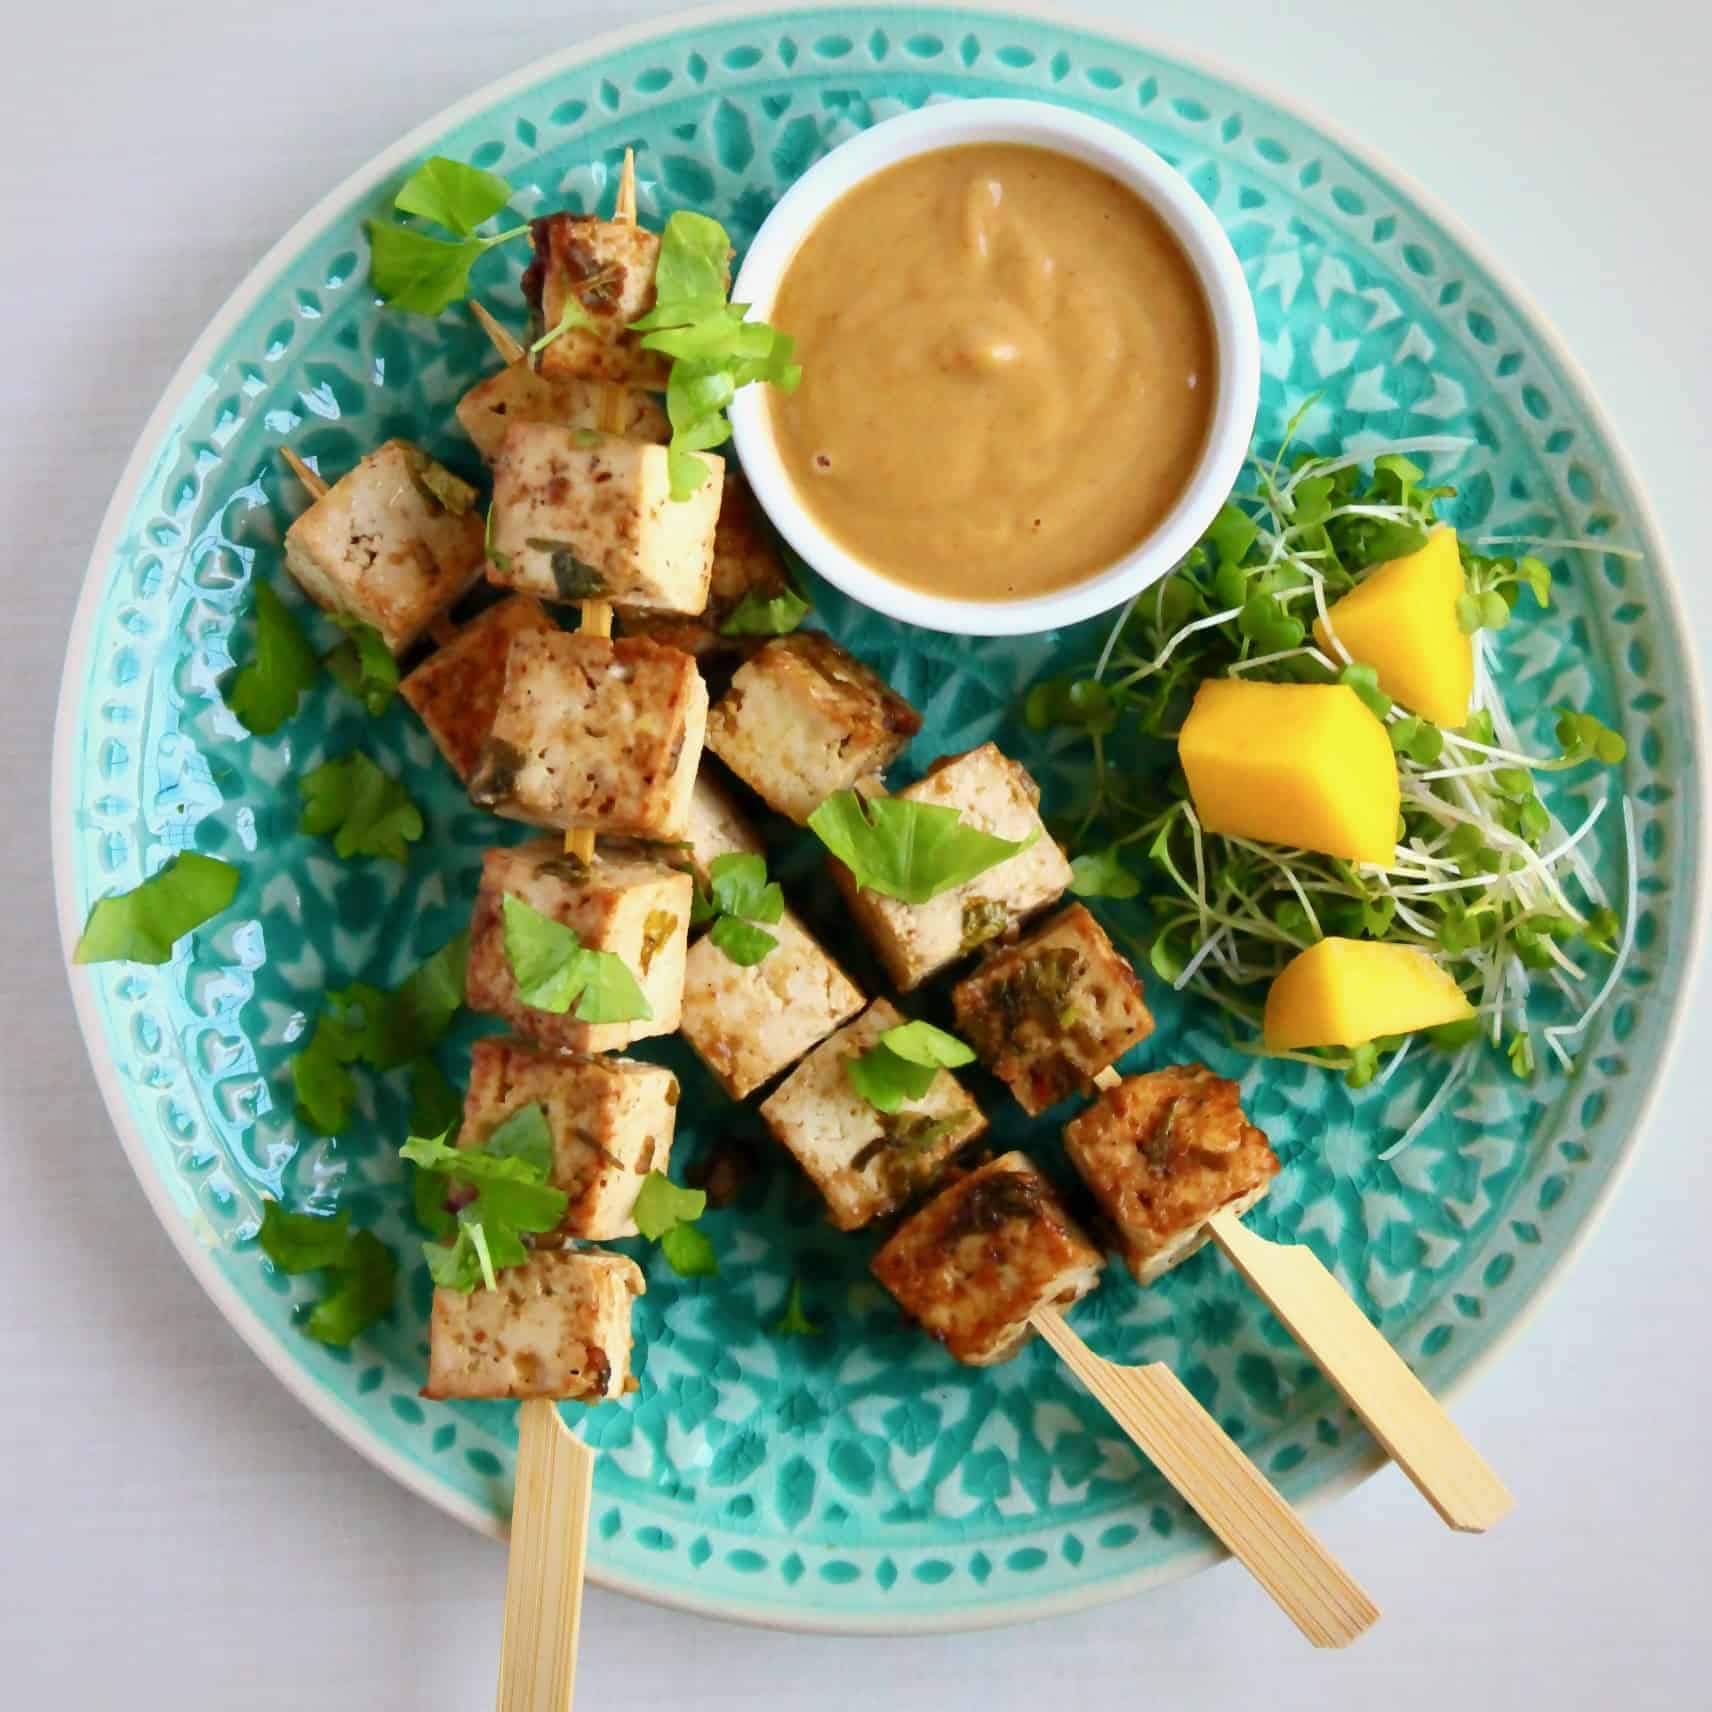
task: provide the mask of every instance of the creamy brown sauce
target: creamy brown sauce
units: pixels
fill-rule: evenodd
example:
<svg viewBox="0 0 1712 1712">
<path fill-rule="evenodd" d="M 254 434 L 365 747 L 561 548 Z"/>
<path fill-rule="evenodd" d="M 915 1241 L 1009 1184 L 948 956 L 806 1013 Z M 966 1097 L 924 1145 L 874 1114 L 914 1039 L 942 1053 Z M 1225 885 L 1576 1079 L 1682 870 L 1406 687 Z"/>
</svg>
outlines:
<svg viewBox="0 0 1712 1712">
<path fill-rule="evenodd" d="M 1039 595 L 1088 578 L 1141 542 L 1164 518 L 1194 473 L 1217 393 L 1216 345 L 1208 304 L 1188 257 L 1159 215 L 1116 180 L 1073 158 L 1028 145 L 962 146 L 917 156 L 875 176 L 834 203 L 793 256 L 768 319 L 796 335 L 804 380 L 792 396 L 769 389 L 774 432 L 786 468 L 815 519 L 850 552 L 897 582 L 958 599 Z"/>
</svg>

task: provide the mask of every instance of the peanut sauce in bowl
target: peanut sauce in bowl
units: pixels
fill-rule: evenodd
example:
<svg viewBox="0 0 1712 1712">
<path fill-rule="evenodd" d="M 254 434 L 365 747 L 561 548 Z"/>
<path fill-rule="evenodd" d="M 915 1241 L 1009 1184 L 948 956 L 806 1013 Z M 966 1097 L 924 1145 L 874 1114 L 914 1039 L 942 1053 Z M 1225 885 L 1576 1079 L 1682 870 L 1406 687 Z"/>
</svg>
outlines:
<svg viewBox="0 0 1712 1712">
<path fill-rule="evenodd" d="M 809 565 L 866 604 L 914 624 L 973 635 L 1053 628 L 1117 605 L 1171 568 L 1218 512 L 1246 456 L 1258 399 L 1258 340 L 1251 301 L 1227 239 L 1184 179 L 1117 128 L 1044 103 L 984 100 L 936 105 L 877 126 L 834 151 L 799 180 L 759 231 L 733 295 L 795 338 L 804 378 L 794 394 L 763 387 L 740 392 L 731 409 L 738 455 L 764 509 Z"/>
<path fill-rule="evenodd" d="M 789 263 L 769 318 L 796 335 L 804 379 L 795 394 L 773 391 L 769 401 L 780 458 L 805 506 L 833 538 L 884 576 L 918 589 L 959 598 L 1046 594 L 1117 560 L 1154 531 L 1186 489 L 1205 442 L 1217 381 L 1217 352 L 1207 300 L 1187 256 L 1158 213 L 1113 177 L 1071 156 L 1024 144 L 972 144 L 916 155 L 859 184 L 830 207 Z"/>
</svg>

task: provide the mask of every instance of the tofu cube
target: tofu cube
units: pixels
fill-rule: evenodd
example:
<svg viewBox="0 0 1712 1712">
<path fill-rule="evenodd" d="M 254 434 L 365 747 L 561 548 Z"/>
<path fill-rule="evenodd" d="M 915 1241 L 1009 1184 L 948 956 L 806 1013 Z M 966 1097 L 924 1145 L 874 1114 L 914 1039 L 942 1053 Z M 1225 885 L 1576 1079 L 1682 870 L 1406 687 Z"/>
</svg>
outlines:
<svg viewBox="0 0 1712 1712">
<path fill-rule="evenodd" d="M 491 581 L 551 600 L 580 601 L 595 599 L 675 613 L 701 614 L 707 601 L 724 465 L 716 455 L 699 453 L 711 474 L 685 501 L 671 499 L 666 447 L 547 424 L 524 422 L 508 427 L 495 461 L 488 576 Z"/>
<path fill-rule="evenodd" d="M 690 795 L 685 841 L 687 859 L 698 884 L 705 889 L 711 885 L 710 866 L 717 857 L 728 854 L 764 854 L 764 845 L 757 831 L 723 787 L 710 776 L 705 763 L 696 776 Z"/>
<path fill-rule="evenodd" d="M 1095 1289 L 1104 1258 L 1064 1209 L 1049 1181 L 1023 1153 L 1012 1151 L 959 1179 L 901 1225 L 870 1263 L 873 1273 L 906 1311 L 959 1362 L 976 1366 L 994 1365 L 1014 1356 L 1031 1336 L 1030 1317 L 1045 1305 L 1068 1306 Z"/>
<path fill-rule="evenodd" d="M 819 631 L 800 631 L 770 641 L 742 666 L 708 718 L 708 744 L 726 765 L 776 810 L 802 825 L 829 795 L 876 778 L 920 728 L 920 715 L 876 674 Z"/>
<path fill-rule="evenodd" d="M 590 1054 L 620 1050 L 633 1041 L 676 1031 L 680 1020 L 688 923 L 693 887 L 690 875 L 655 859 L 626 850 L 600 851 L 586 864 L 566 854 L 558 840 L 546 839 L 487 851 L 472 917 L 466 977 L 466 1002 L 472 1009 L 502 1018 L 523 1035 L 552 1050 Z M 574 1017 L 575 1006 L 559 1015 L 523 1004 L 505 949 L 502 904 L 508 894 L 575 931 L 584 947 L 614 954 L 626 964 L 639 983 L 653 1015 L 622 1023 L 587 1023 Z"/>
<path fill-rule="evenodd" d="M 495 1289 L 478 1288 L 467 1293 L 437 1287 L 432 1300 L 428 1378 L 423 1394 L 432 1399 L 519 1399 L 536 1397 L 594 1403 L 618 1397 L 633 1386 L 630 1371 L 632 1298 L 644 1292 L 643 1274 L 634 1262 L 624 1256 L 594 1250 L 536 1249 L 525 1263 L 499 1271 Z"/>
<path fill-rule="evenodd" d="M 660 237 L 633 222 L 604 221 L 588 214 L 558 213 L 533 221 L 534 258 L 521 284 L 543 333 L 561 325 L 567 303 L 574 302 L 581 311 L 582 323 L 558 336 L 540 352 L 538 366 L 544 375 L 608 381 L 663 392 L 671 360 L 641 347 L 640 335 L 628 331 L 629 324 L 653 308 Z"/>
<path fill-rule="evenodd" d="M 412 444 L 391 439 L 364 458 L 298 517 L 284 536 L 286 567 L 317 605 L 374 627 L 394 654 L 402 654 L 478 580 L 482 572 L 484 524 L 473 489 Z"/>
<path fill-rule="evenodd" d="M 1026 1112 L 1033 1116 L 1074 1093 L 1092 1091 L 1092 1078 L 1153 1031 L 1138 975 L 1084 905 L 1074 903 L 1040 927 L 990 955 L 952 991 L 960 1036 L 976 1049 L 985 1065 L 1009 1085 Z"/>
<path fill-rule="evenodd" d="M 925 1094 L 891 1114 L 880 1113 L 854 1090 L 845 1069 L 846 1062 L 872 1049 L 881 1033 L 905 1020 L 889 1002 L 877 998 L 862 1015 L 818 1046 L 759 1108 L 773 1135 L 791 1152 L 825 1197 L 831 1222 L 839 1229 L 852 1230 L 900 1207 L 929 1185 L 956 1152 L 985 1131 L 988 1123 L 976 1103 L 949 1071 L 939 1070 Z"/>
<path fill-rule="evenodd" d="M 899 988 L 907 991 L 982 944 L 996 938 L 1059 897 L 1071 880 L 1071 865 L 1043 825 L 1038 812 L 1039 787 L 1025 769 L 990 744 L 938 761 L 921 780 L 897 794 L 903 799 L 955 808 L 965 823 L 1011 841 L 1036 840 L 1029 848 L 924 904 L 914 906 L 859 887 L 843 864 L 830 860 L 833 875 L 846 895 L 854 918 Z"/>
<path fill-rule="evenodd" d="M 1207 1239 L 1206 1221 L 1226 1210 L 1241 1216 L 1264 1195 L 1280 1166 L 1265 1134 L 1244 1119 L 1238 1085 L 1197 1063 L 1130 1077 L 1109 1089 L 1067 1126 L 1063 1135 L 1069 1158 L 1098 1200 L 1117 1235 L 1119 1252 L 1138 1282 L 1148 1285 L 1199 1249 Z"/>
<path fill-rule="evenodd" d="M 525 360 L 510 365 L 467 390 L 456 408 L 457 418 L 487 464 L 494 463 L 507 430 L 514 423 L 546 423 L 569 429 L 601 429 L 606 388 L 598 382 L 574 378 L 555 378 L 534 371 Z M 670 424 L 661 406 L 645 391 L 625 390 L 624 413 L 616 432 L 626 438 L 663 444 L 670 436 Z"/>
<path fill-rule="evenodd" d="M 511 1116 L 532 1104 L 541 1106 L 552 1138 L 553 1160 L 549 1182 L 570 1197 L 561 1232 L 584 1239 L 609 1240 L 638 1234 L 632 1212 L 644 1179 L 651 1170 L 667 1171 L 679 1094 L 676 1076 L 662 1067 L 623 1059 L 576 1057 L 546 1052 L 523 1040 L 491 1036 L 474 1044 L 458 1146 L 479 1147 Z"/>
<path fill-rule="evenodd" d="M 452 641 L 445 643 L 399 682 L 399 693 L 423 721 L 438 748 L 466 785 L 490 734 L 506 676 L 507 661 L 513 638 L 525 633 L 557 634 L 560 626 L 530 597 L 515 596 L 502 600 L 463 626 Z"/>
<path fill-rule="evenodd" d="M 715 534 L 707 607 L 699 620 L 675 615 L 626 614 L 625 633 L 645 634 L 680 647 L 700 658 L 711 654 L 753 652 L 767 639 L 760 636 L 724 636 L 720 628 L 747 596 L 753 594 L 764 600 L 792 590 L 782 561 L 747 484 L 734 466 L 725 473 Z"/>
<path fill-rule="evenodd" d="M 741 1100 L 789 1066 L 864 1007 L 864 996 L 788 906 L 779 921 L 765 926 L 778 942 L 756 965 L 737 965 L 706 935 L 691 946 L 687 956 L 681 1032 L 733 1100 Z"/>
<path fill-rule="evenodd" d="M 670 840 L 683 837 L 705 735 L 707 691 L 690 657 L 643 638 L 614 639 L 556 630 L 521 634 L 512 641 L 503 688 L 485 745 L 468 785 L 473 802 L 509 817 L 555 829 L 590 827 L 608 835 Z"/>
</svg>

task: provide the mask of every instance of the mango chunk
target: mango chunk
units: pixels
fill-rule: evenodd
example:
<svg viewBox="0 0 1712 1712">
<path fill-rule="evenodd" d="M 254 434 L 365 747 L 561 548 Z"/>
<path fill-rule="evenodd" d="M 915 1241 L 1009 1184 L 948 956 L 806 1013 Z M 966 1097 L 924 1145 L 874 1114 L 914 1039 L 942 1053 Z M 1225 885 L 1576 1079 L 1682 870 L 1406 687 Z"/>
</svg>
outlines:
<svg viewBox="0 0 1712 1712">
<path fill-rule="evenodd" d="M 1403 1034 L 1471 1017 L 1473 1008 L 1452 977 L 1426 953 L 1409 946 L 1329 937 L 1300 952 L 1272 982 L 1264 1005 L 1264 1044 L 1270 1052 L 1312 1047 L 1352 1047 L 1380 1037 Z"/>
<path fill-rule="evenodd" d="M 1205 830 L 1320 852 L 1352 861 L 1386 864 L 1393 859 L 1400 800 L 1396 760 L 1384 725 L 1347 685 L 1262 684 L 1237 678 L 1203 682 L 1179 736 L 1179 754 L 1198 818 Z"/>
<path fill-rule="evenodd" d="M 1437 528 L 1417 552 L 1382 564 L 1328 609 L 1329 627 L 1355 662 L 1374 667 L 1381 690 L 1405 708 L 1443 727 L 1458 728 L 1467 721 L 1474 680 L 1473 638 L 1461 631 L 1455 608 L 1466 589 L 1454 529 Z M 1323 651 L 1333 653 L 1326 620 L 1315 622 L 1315 636 Z"/>
</svg>

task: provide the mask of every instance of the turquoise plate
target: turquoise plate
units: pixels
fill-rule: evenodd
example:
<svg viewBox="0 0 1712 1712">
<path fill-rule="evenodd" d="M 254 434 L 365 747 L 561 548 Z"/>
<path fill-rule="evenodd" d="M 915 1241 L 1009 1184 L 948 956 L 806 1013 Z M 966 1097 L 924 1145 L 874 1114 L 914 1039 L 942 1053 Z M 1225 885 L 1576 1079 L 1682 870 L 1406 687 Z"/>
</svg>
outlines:
<svg viewBox="0 0 1712 1712">
<path fill-rule="evenodd" d="M 1587 704 L 1626 734 L 1638 859 L 1628 875 L 1618 813 L 1602 820 L 1594 858 L 1614 898 L 1636 897 L 1636 951 L 1569 1075 L 1517 1082 L 1494 1056 L 1394 1162 L 1377 1158 L 1435 1085 L 1424 1052 L 1382 1089 L 1353 1095 L 1332 1075 L 1241 1058 L 1206 1011 L 1153 988 L 1161 1026 L 1136 1065 L 1201 1056 L 1237 1076 L 1286 1165 L 1255 1226 L 1314 1247 L 1439 1393 L 1501 1347 L 1587 1230 L 1627 1159 L 1673 1035 L 1697 937 L 1704 751 L 1687 632 L 1646 501 L 1583 381 L 1538 316 L 1448 216 L 1353 145 L 1248 87 L 1126 40 L 994 11 L 844 7 L 698 15 L 662 32 L 611 38 L 500 83 L 413 134 L 331 195 L 266 258 L 194 349 L 142 437 L 97 543 L 70 645 L 56 740 L 55 867 L 68 944 L 91 904 L 191 844 L 243 864 L 237 904 L 158 969 L 105 966 L 72 977 L 81 1019 L 116 1128 L 162 1220 L 221 1309 L 301 1398 L 387 1470 L 469 1523 L 497 1532 L 510 1504 L 513 1410 L 419 1402 L 429 1288 L 399 1189 L 405 1095 L 396 1078 L 371 1078 L 358 1122 L 332 1142 L 295 1125 L 285 1064 L 326 983 L 393 980 L 463 924 L 491 819 L 473 812 L 402 705 L 375 724 L 329 687 L 273 738 L 247 736 L 217 693 L 258 576 L 285 587 L 278 546 L 302 495 L 275 455 L 285 441 L 336 473 L 385 436 L 403 433 L 470 472 L 450 405 L 492 358 L 463 312 L 429 321 L 378 311 L 367 287 L 363 218 L 382 214 L 413 160 L 442 150 L 508 176 L 524 209 L 603 201 L 625 144 L 636 147 L 646 220 L 687 204 L 716 213 L 743 243 L 794 176 L 855 129 L 934 98 L 1008 94 L 1062 102 L 1122 125 L 1178 164 L 1227 226 L 1253 286 L 1265 345 L 1262 441 L 1310 394 L 1305 438 L 1324 448 L 1422 432 L 1467 434 L 1454 517 L 1473 536 L 1597 537 L 1640 553 L 1556 553 L 1562 599 L 1504 634 L 1503 665 L 1522 724 L 1545 742 L 1556 702 Z M 641 1391 L 574 1421 L 600 1449 L 591 1564 L 599 1582 L 712 1614 L 809 1627 L 902 1631 L 997 1623 L 1115 1597 L 1212 1561 L 1209 1537 L 1041 1345 L 994 1372 L 963 1371 L 900 1322 L 865 1272 L 869 1241 L 832 1234 L 784 1163 L 771 1156 L 748 1199 L 708 1221 L 723 1262 L 718 1280 L 684 1283 L 656 1265 L 638 1312 Z M 1280 1328 L 1210 1251 L 1144 1294 L 1114 1274 L 1075 1321 L 1102 1354 L 1168 1361 L 1293 1499 L 1342 1490 L 1375 1465 L 1374 1447 Z M 973 643 L 902 629 L 821 589 L 818 620 L 888 675 L 927 715 L 911 764 L 994 736 L 1037 771 L 1051 806 L 1075 792 L 1074 757 L 1019 728 L 1017 695 L 1043 668 L 1086 656 L 1100 629 Z M 296 1327 L 309 1289 L 268 1270 L 253 1239 L 264 1194 L 309 1207 L 349 1206 L 407 1257 L 397 1314 L 346 1354 L 317 1346 Z M 431 828 L 410 865 L 343 863 L 296 831 L 298 774 L 357 744 L 411 778 Z M 668 1042 L 684 1084 L 680 1159 L 753 1122 Z M 998 1140 L 1035 1146 L 1060 1171 L 1055 1118 L 1029 1124 L 988 1085 Z M 517 259 L 496 254 L 477 273 L 482 296 L 518 323 Z M 797 1276 L 825 1335 L 783 1339 L 768 1330 Z M 780 859 L 810 905 L 810 853 L 794 843 Z M 475 1022 L 441 1052 L 456 1077 Z"/>
</svg>

